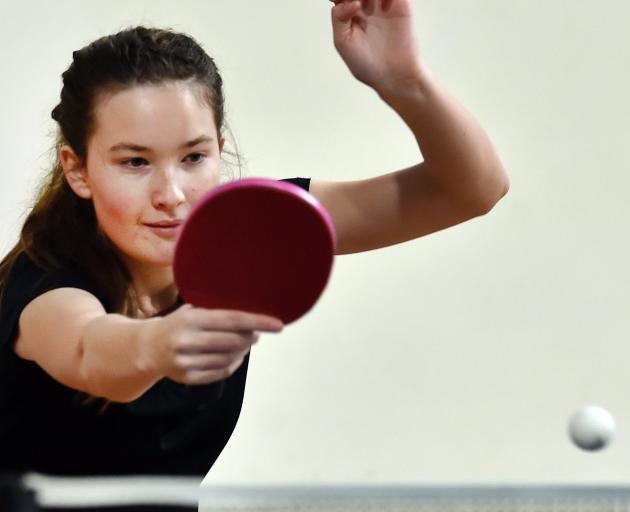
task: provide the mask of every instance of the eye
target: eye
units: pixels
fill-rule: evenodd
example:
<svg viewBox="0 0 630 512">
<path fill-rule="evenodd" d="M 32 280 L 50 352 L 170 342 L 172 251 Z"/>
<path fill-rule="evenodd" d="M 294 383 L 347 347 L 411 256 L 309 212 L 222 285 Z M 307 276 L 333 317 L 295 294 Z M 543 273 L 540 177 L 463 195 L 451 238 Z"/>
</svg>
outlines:
<svg viewBox="0 0 630 512">
<path fill-rule="evenodd" d="M 205 159 L 206 157 L 207 156 L 201 153 L 194 153 L 189 155 L 186 158 L 190 159 L 191 163 L 195 164 L 199 163 Z"/>
<path fill-rule="evenodd" d="M 134 168 L 140 168 L 143 164 L 147 163 L 147 160 L 139 157 L 136 157 L 129 159 L 122 162 L 123 165 Z"/>
</svg>

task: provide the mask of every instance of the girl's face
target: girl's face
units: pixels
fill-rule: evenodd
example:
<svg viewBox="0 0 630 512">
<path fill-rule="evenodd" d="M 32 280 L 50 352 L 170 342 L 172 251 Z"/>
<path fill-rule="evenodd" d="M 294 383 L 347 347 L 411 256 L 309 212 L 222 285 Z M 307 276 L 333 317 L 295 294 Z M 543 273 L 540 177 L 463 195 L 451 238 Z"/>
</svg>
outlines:
<svg viewBox="0 0 630 512">
<path fill-rule="evenodd" d="M 198 198 L 207 191 L 218 185 L 220 177 L 220 156 L 224 141 L 218 134 L 212 110 L 202 99 L 196 86 L 177 82 L 165 84 L 137 86 L 118 92 L 100 96 L 95 107 L 95 130 L 87 145 L 87 170 L 83 173 L 84 185 L 72 186 L 81 197 L 92 199 L 100 228 L 118 248 L 124 261 L 131 267 L 162 267 L 172 265 L 175 243 L 181 224 Z"/>
</svg>

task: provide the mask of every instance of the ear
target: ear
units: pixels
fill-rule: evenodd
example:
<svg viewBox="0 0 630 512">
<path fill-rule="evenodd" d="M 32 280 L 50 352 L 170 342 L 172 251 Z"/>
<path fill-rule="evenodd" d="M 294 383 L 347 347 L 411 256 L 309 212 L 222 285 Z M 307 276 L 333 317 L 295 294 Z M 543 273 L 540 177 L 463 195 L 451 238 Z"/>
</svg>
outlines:
<svg viewBox="0 0 630 512">
<path fill-rule="evenodd" d="M 225 139 L 224 137 L 220 137 L 218 141 L 218 144 L 220 153 L 222 153 L 225 141 Z"/>
<path fill-rule="evenodd" d="M 69 145 L 62 145 L 59 151 L 59 159 L 64 172 L 65 177 L 69 185 L 78 196 L 84 199 L 90 199 L 92 194 L 87 177 L 87 171 L 84 167 L 80 159 Z"/>
</svg>

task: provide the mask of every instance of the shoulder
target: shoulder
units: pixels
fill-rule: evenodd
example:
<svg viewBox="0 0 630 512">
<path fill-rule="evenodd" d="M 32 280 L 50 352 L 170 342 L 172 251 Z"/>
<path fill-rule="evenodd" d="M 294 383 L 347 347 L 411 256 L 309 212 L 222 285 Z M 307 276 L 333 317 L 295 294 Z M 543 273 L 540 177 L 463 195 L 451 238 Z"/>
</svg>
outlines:
<svg viewBox="0 0 630 512">
<path fill-rule="evenodd" d="M 61 288 L 75 288 L 87 291 L 99 300 L 105 309 L 109 308 L 108 302 L 105 296 L 85 274 L 68 270 L 53 271 L 42 268 L 23 252 L 15 261 L 5 282 L 0 303 L 0 347 L 8 346 L 15 337 L 18 329 L 19 319 L 23 311 L 29 304 L 42 295 L 50 291 Z"/>
<path fill-rule="evenodd" d="M 6 306 L 24 299 L 31 300 L 39 295 L 57 288 L 77 288 L 85 290 L 95 295 L 101 302 L 106 303 L 104 295 L 87 275 L 78 271 L 66 270 L 52 270 L 46 269 L 36 263 L 27 254 L 21 253 L 15 261 L 6 281 L 2 296 L 1 310 L 4 310 Z"/>
</svg>

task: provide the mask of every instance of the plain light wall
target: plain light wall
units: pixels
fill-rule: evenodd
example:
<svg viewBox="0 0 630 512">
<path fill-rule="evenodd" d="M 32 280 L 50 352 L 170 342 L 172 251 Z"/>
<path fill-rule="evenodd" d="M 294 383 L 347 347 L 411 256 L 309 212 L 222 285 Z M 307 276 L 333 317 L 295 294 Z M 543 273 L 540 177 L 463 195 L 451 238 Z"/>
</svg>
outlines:
<svg viewBox="0 0 630 512">
<path fill-rule="evenodd" d="M 511 192 L 486 216 L 409 243 L 376 251 L 337 258 L 329 287 L 315 309 L 280 335 L 263 337 L 253 352 L 243 412 L 233 437 L 204 483 L 347 482 L 628 482 L 630 446 L 629 244 L 627 234 L 630 215 L 629 101 L 630 73 L 627 27 L 630 5 L 623 0 L 585 1 L 413 0 L 421 54 L 441 84 L 480 121 L 497 146 L 511 177 Z M 0 146 L 0 239 L 4 252 L 13 245 L 37 180 L 48 167 L 53 127 L 50 112 L 58 100 L 62 73 L 71 62 L 71 52 L 99 37 L 139 23 L 172 27 L 191 34 L 215 57 L 225 79 L 228 119 L 248 163 L 246 175 L 345 180 L 365 178 L 406 167 L 422 159 L 409 129 L 373 92 L 352 77 L 332 46 L 328 0 L 293 0 L 289 2 L 161 0 L 91 2 L 77 1 L 0 1 Z M 610 448 L 598 453 L 580 452 L 567 440 L 566 424 L 571 412 L 588 402 L 603 405 L 616 417 L 620 429 Z"/>
</svg>

